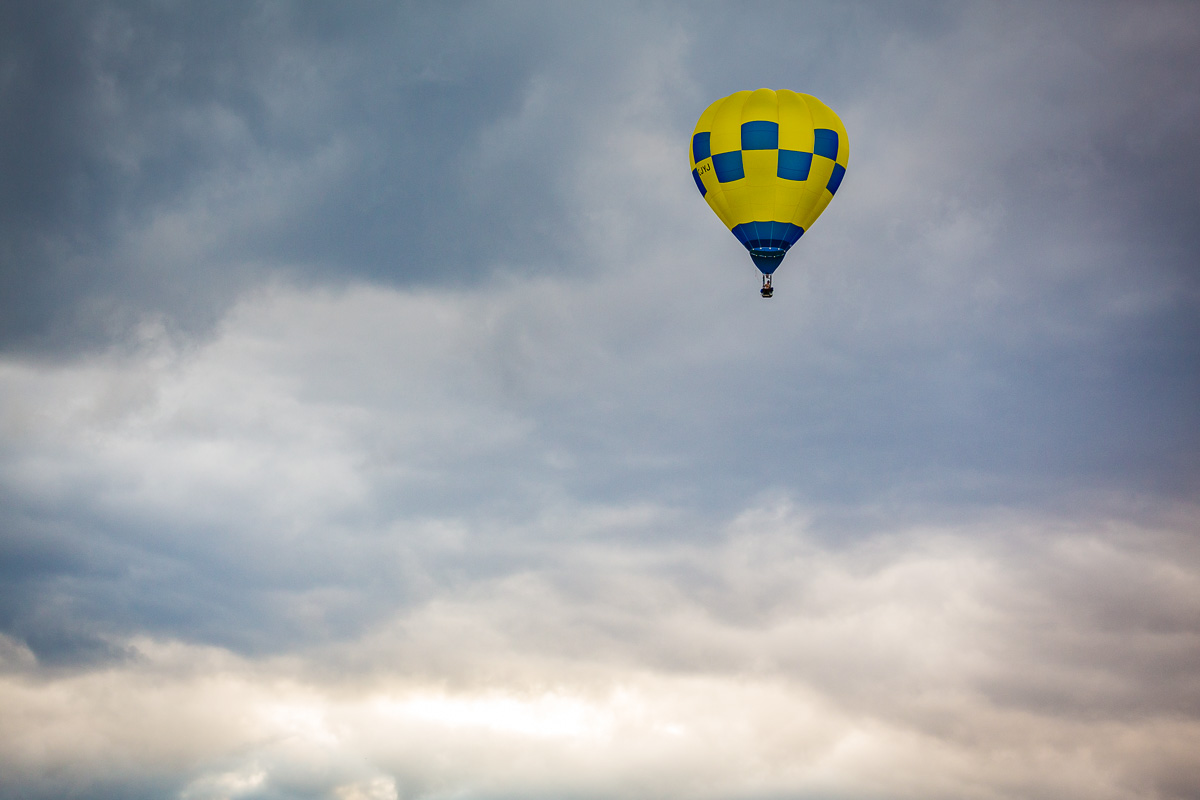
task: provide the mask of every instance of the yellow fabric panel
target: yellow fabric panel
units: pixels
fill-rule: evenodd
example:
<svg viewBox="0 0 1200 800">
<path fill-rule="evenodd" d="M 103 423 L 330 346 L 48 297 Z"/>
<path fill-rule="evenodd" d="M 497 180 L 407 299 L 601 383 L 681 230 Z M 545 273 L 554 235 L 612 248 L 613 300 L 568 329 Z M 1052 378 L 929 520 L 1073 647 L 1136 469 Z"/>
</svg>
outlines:
<svg viewBox="0 0 1200 800">
<path fill-rule="evenodd" d="M 742 107 L 752 93 L 748 91 L 740 91 L 726 98 L 716 110 L 711 125 L 711 152 L 715 154 L 740 150 L 741 146 L 741 137 Z"/>
<path fill-rule="evenodd" d="M 749 187 L 744 180 L 731 183 L 723 184 L 722 188 L 726 198 L 728 209 L 727 216 L 722 220 L 730 229 L 743 222 L 752 221 L 751 206 L 752 195 Z"/>
<path fill-rule="evenodd" d="M 813 128 L 824 128 L 837 131 L 839 139 L 839 149 L 837 161 L 844 167 L 848 167 L 848 135 L 840 118 L 820 100 L 810 95 L 802 95 L 808 104 L 813 116 Z"/>
<path fill-rule="evenodd" d="M 794 215 L 796 205 L 801 202 L 805 194 L 805 189 L 808 184 L 807 181 L 795 181 L 775 178 L 774 190 L 776 209 L 793 209 L 785 215 L 777 215 L 774 220 L 795 222 L 791 217 Z"/>
<path fill-rule="evenodd" d="M 718 186 L 715 191 L 711 191 L 705 196 L 709 201 L 710 206 L 725 225 L 732 229 L 733 225 L 728 221 L 733 218 L 733 213 L 729 203 L 729 199 L 723 187 L 717 183 L 715 177 L 712 180 L 714 184 Z"/>
<path fill-rule="evenodd" d="M 809 224 L 819 215 L 819 211 L 815 214 L 811 214 L 811 208 L 824 196 L 831 196 L 826 188 L 834 168 L 835 162 L 825 157 L 814 155 L 806 187 L 812 194 L 812 200 L 809 208 L 804 209 L 802 216 L 809 220 Z M 808 225 L 797 222 L 807 229 Z M 826 205 L 821 205 L 822 211 Z"/>
<path fill-rule="evenodd" d="M 799 225 L 807 231 L 829 201 L 822 199 L 832 197 L 823 185 L 814 186 L 806 183 L 803 198 L 798 204 L 795 215 L 791 221 L 795 224 Z"/>
<path fill-rule="evenodd" d="M 778 180 L 776 176 L 778 155 L 776 150 L 751 150 L 742 152 L 743 166 L 746 176 L 744 180 L 748 187 L 750 200 L 749 207 L 750 220 L 742 219 L 738 222 L 774 219 L 776 187 Z"/>
<path fill-rule="evenodd" d="M 718 182 L 715 171 L 712 167 L 711 157 L 703 160 L 698 167 L 694 167 L 698 172 L 703 170 L 699 176 L 707 191 L 705 198 L 710 206 L 722 221 L 726 223 L 727 227 L 731 227 L 726 220 L 730 217 L 727 199 L 724 194 L 723 185 Z"/>
<path fill-rule="evenodd" d="M 782 90 L 776 93 L 779 101 L 779 148 L 783 149 L 807 152 L 812 152 L 814 143 L 812 115 L 803 96 L 788 90 Z"/>
<path fill-rule="evenodd" d="M 816 201 L 808 213 L 802 221 L 795 223 L 800 225 L 806 229 L 813 224 L 833 199 L 833 194 L 823 189 L 816 197 Z"/>
<path fill-rule="evenodd" d="M 749 150 L 742 152 L 742 160 L 745 173 L 745 180 L 751 185 L 760 188 L 769 193 L 773 193 L 776 181 L 778 155 L 776 150 Z"/>
<path fill-rule="evenodd" d="M 707 191 L 705 195 L 705 199 L 714 212 L 724 223 L 728 216 L 727 200 L 722 189 L 718 183 L 710 170 L 706 177 L 701 179 L 705 182 Z"/>
<path fill-rule="evenodd" d="M 775 91 L 763 88 L 750 93 L 742 109 L 741 122 L 760 120 L 778 122 L 778 104 Z"/>
</svg>

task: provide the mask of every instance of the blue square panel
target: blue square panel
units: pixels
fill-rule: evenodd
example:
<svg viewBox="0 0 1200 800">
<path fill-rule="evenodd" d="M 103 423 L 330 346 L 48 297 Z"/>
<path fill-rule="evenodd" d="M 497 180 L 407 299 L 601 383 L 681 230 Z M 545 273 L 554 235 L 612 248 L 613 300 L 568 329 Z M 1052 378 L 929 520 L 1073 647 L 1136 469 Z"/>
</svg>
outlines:
<svg viewBox="0 0 1200 800">
<path fill-rule="evenodd" d="M 831 159 L 836 160 L 838 153 L 839 141 L 837 132 L 829 129 L 816 129 L 814 132 L 814 153 Z"/>
<path fill-rule="evenodd" d="M 778 148 L 778 123 L 769 121 L 752 121 L 741 124 L 741 149 L 746 150 L 769 150 Z"/>
<path fill-rule="evenodd" d="M 812 154 L 806 152 L 780 149 L 778 155 L 778 161 L 777 176 L 788 180 L 803 181 L 808 180 L 812 159 Z"/>
<path fill-rule="evenodd" d="M 834 195 L 839 188 L 846 170 L 841 164 L 835 164 L 831 177 L 827 185 L 828 190 Z"/>
<path fill-rule="evenodd" d="M 745 177 L 741 150 L 724 153 L 713 154 L 712 159 L 717 178 L 720 183 L 726 183 L 742 179 Z"/>
<path fill-rule="evenodd" d="M 704 132 L 702 133 L 696 133 L 693 138 L 693 160 L 697 164 L 710 156 L 710 142 L 711 132 Z"/>
</svg>

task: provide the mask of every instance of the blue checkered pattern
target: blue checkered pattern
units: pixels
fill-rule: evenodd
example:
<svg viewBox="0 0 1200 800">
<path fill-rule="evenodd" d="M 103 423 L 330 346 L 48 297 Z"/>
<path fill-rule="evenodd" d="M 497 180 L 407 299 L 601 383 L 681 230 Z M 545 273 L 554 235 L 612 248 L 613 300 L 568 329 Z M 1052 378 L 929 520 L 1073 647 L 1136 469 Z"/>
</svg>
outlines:
<svg viewBox="0 0 1200 800">
<path fill-rule="evenodd" d="M 778 124 L 770 121 L 752 121 L 741 124 L 741 150 L 710 154 L 710 133 L 697 133 L 693 139 L 693 159 L 697 163 L 711 155 L 717 179 L 722 184 L 744 179 L 745 175 L 743 165 L 742 152 L 746 150 L 776 150 L 778 154 L 777 176 L 788 180 L 803 181 L 809 178 L 813 157 L 827 158 L 835 162 L 838 156 L 839 142 L 838 132 L 828 129 L 816 129 L 814 133 L 814 149 L 812 153 L 778 148 Z M 826 187 L 835 195 L 846 169 L 835 163 L 832 176 Z M 697 174 L 692 172 L 703 197 L 706 192 Z"/>
</svg>

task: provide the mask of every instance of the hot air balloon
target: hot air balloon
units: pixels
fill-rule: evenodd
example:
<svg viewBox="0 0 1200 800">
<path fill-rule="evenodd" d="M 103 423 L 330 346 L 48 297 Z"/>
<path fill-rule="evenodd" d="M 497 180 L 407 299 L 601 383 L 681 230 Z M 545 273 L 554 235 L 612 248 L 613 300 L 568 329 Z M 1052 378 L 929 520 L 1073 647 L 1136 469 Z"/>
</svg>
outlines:
<svg viewBox="0 0 1200 800">
<path fill-rule="evenodd" d="M 701 115 L 693 133 L 690 157 L 695 184 L 713 211 L 747 249 L 763 276 L 762 297 L 772 297 L 772 276 L 786 254 L 825 209 L 842 182 L 848 162 L 848 137 L 838 116 L 816 97 L 787 90 L 740 91 L 712 103 Z"/>
</svg>

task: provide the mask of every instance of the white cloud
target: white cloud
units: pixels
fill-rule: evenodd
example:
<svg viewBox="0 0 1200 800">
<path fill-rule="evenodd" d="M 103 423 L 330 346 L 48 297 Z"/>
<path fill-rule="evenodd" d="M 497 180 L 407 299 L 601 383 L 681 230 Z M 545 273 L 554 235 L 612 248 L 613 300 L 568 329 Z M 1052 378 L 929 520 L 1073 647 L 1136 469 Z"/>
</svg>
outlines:
<svg viewBox="0 0 1200 800">
<path fill-rule="evenodd" d="M 207 775 L 188 784 L 179 795 L 180 800 L 230 800 L 250 794 L 264 785 L 267 776 L 266 772 L 253 765 L 237 771 L 215 775 Z"/>
<path fill-rule="evenodd" d="M 611 796 L 724 797 L 774 793 L 943 797 L 1173 797 L 1194 775 L 1190 755 L 1200 740 L 1200 723 L 1178 705 L 1200 701 L 1195 683 L 1181 673 L 1165 688 L 1145 679 L 1197 658 L 1193 630 L 1200 603 L 1200 575 L 1190 554 L 1193 531 L 1118 526 L 1108 531 L 1045 519 L 998 519 L 966 528 L 912 529 L 850 543 L 822 542 L 797 510 L 774 505 L 751 509 L 725 525 L 717 542 L 628 547 L 568 539 L 549 565 L 449 589 L 356 638 L 287 657 L 253 658 L 175 641 L 142 638 L 126 641 L 137 657 L 121 665 L 41 677 L 19 665 L 2 677 L 4 773 L 42 784 L 59 771 L 192 775 L 181 797 L 235 797 L 254 788 L 290 786 L 299 796 L 486 796 L 496 792 L 538 796 L 594 791 Z M 1123 606 L 1114 617 L 1107 588 L 1162 573 L 1139 591 L 1138 608 L 1169 602 L 1182 616 L 1152 632 Z M 1152 649 L 1137 637 L 1151 634 L 1161 643 Z"/>
</svg>

